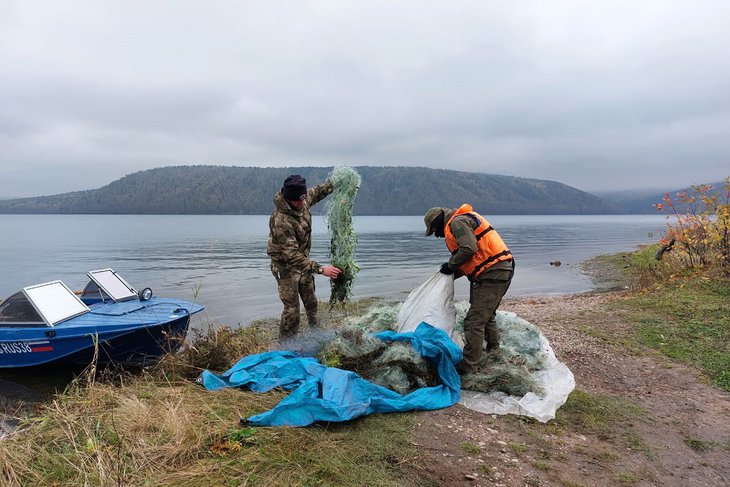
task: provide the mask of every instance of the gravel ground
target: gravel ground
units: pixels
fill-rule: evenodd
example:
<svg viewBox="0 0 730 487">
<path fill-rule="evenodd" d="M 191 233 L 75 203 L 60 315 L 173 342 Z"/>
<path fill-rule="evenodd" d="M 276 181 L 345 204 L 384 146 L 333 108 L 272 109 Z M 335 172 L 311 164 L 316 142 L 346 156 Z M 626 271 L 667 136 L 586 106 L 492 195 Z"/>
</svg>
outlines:
<svg viewBox="0 0 730 487">
<path fill-rule="evenodd" d="M 643 413 L 623 419 L 616 424 L 614 431 L 593 433 L 570 425 L 545 425 L 513 416 L 484 415 L 458 405 L 445 410 L 421 413 L 413 441 L 422 453 L 414 473 L 434 485 L 557 486 L 645 485 L 668 486 L 730 486 L 730 394 L 705 384 L 698 372 L 648 350 L 617 345 L 621 340 L 630 336 L 631 326 L 606 307 L 613 301 L 622 299 L 626 291 L 506 300 L 499 309 L 514 312 L 539 327 L 549 340 L 558 358 L 568 366 L 576 377 L 577 390 L 638 407 Z M 596 338 L 607 335 L 616 337 L 616 341 Z"/>
</svg>

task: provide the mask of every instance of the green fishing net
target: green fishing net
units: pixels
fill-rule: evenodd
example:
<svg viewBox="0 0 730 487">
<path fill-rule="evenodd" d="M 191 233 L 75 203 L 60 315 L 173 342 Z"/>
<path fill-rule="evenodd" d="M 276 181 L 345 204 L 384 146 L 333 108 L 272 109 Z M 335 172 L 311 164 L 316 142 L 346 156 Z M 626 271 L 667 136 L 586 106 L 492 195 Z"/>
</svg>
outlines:
<svg viewBox="0 0 730 487">
<path fill-rule="evenodd" d="M 329 342 L 320 353 L 323 363 L 356 372 L 370 381 L 405 395 L 418 388 L 436 385 L 440 382 L 434 368 L 408 344 L 399 342 L 385 343 L 369 334 L 390 329 L 395 331 L 401 303 L 378 302 L 367 308 L 363 314 L 347 318 L 344 327 L 338 330 L 334 339 Z M 484 392 L 500 391 L 515 396 L 522 396 L 528 392 L 543 394 L 542 389 L 532 373 L 545 367 L 547 358 L 542 346 L 538 329 L 533 325 L 511 313 L 498 312 L 496 320 L 501 336 L 501 350 L 499 354 L 484 354 L 477 373 L 462 376 L 462 389 Z M 457 343 L 463 343 L 463 321 L 469 308 L 469 302 L 456 302 L 456 324 L 453 337 Z"/>
<path fill-rule="evenodd" d="M 379 302 L 381 303 L 369 307 L 362 315 L 348 317 L 344 320 L 344 324 L 370 333 L 376 333 L 381 331 L 392 330 L 398 318 L 402 303 Z"/>
<path fill-rule="evenodd" d="M 395 342 L 384 342 L 374 337 L 370 332 L 366 332 L 354 326 L 345 326 L 337 331 L 336 336 L 323 347 L 319 354 L 320 361 L 326 365 L 352 371 L 369 381 L 404 395 L 414 390 L 439 384 L 440 380 L 437 372 L 409 343 Z"/>
<path fill-rule="evenodd" d="M 530 391 L 541 396 L 544 392 L 532 373 L 545 367 L 547 357 L 542 347 L 539 330 L 532 324 L 518 317 L 513 313 L 497 312 L 496 323 L 500 333 L 500 353 L 484 353 L 475 373 L 462 375 L 462 389 L 483 392 L 499 391 L 516 396 L 522 396 Z M 463 323 L 470 306 L 467 301 L 455 302 L 456 314 L 456 322 L 453 335 L 463 343 Z"/>
<path fill-rule="evenodd" d="M 539 330 L 534 325 L 512 313 L 498 311 L 496 315 L 496 322 L 500 335 L 500 345 L 502 360 L 518 366 L 523 365 L 531 372 L 545 368 L 547 356 L 542 346 Z M 470 306 L 467 301 L 459 301 L 455 303 L 456 313 L 456 321 L 454 333 L 463 342 L 463 323 Z"/>
<path fill-rule="evenodd" d="M 359 268 L 354 259 L 357 242 L 357 237 L 353 227 L 353 212 L 354 200 L 361 181 L 360 175 L 353 169 L 349 167 L 335 167 L 328 178 L 332 181 L 334 188 L 333 192 L 325 202 L 325 215 L 331 240 L 330 251 L 331 264 L 343 271 L 338 278 L 331 281 L 331 292 L 330 303 L 350 301 L 352 285 Z"/>
</svg>

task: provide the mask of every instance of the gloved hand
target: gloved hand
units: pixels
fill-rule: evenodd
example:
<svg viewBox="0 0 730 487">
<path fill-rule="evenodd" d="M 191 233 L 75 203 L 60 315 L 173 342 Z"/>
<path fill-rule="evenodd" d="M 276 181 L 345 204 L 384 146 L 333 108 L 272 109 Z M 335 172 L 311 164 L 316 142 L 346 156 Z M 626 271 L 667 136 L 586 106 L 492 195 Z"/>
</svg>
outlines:
<svg viewBox="0 0 730 487">
<path fill-rule="evenodd" d="M 450 275 L 454 274 L 455 270 L 450 267 L 448 262 L 447 262 L 443 264 L 442 264 L 439 270 L 439 272 L 444 273 L 442 274 Z"/>
</svg>

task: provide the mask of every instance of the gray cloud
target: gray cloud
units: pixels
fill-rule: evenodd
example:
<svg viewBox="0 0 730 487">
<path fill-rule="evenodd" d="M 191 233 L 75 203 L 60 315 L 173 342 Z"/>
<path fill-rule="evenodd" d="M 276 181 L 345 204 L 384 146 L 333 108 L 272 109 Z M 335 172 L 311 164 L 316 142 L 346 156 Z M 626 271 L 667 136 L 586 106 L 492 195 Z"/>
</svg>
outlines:
<svg viewBox="0 0 730 487">
<path fill-rule="evenodd" d="M 0 160 L 5 174 L 0 180 L 0 197 L 48 194 L 97 187 L 136 170 L 170 164 L 303 165 L 421 165 L 558 180 L 586 190 L 674 187 L 727 177 L 730 148 L 730 63 L 725 51 L 730 42 L 730 4 L 723 1 L 647 1 L 639 2 L 452 2 L 217 2 L 203 6 L 197 2 L 73 2 L 11 1 L 0 4 Z"/>
</svg>

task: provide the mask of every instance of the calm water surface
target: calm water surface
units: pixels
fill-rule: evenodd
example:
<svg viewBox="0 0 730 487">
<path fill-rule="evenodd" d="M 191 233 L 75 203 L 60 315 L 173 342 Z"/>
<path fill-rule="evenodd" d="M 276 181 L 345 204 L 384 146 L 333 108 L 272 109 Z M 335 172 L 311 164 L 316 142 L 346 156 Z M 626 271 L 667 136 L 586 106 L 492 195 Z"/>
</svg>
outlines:
<svg viewBox="0 0 730 487">
<path fill-rule="evenodd" d="M 159 295 L 196 301 L 206 306 L 206 310 L 198 316 L 194 325 L 213 323 L 245 324 L 256 318 L 278 316 L 281 308 L 266 252 L 269 216 L 105 215 L 0 215 L 0 296 L 5 296 L 25 286 L 60 279 L 73 289 L 82 289 L 88 281 L 84 274 L 89 270 L 112 267 L 137 289 L 150 287 Z M 661 215 L 599 216 L 501 216 L 488 217 L 510 248 L 517 261 L 517 270 L 509 295 L 542 295 L 585 291 L 591 289 L 591 281 L 577 270 L 578 263 L 598 254 L 634 250 L 638 244 L 656 241 L 663 230 L 666 221 Z M 448 255 L 443 239 L 424 237 L 422 216 L 361 216 L 354 219 L 359 240 L 357 260 L 361 268 L 353 290 L 355 297 L 377 296 L 401 299 L 435 272 Z M 314 239 L 312 257 L 323 264 L 328 262 L 326 255 L 329 241 L 325 219 L 316 216 L 313 231 Z M 318 295 L 322 301 L 329 298 L 329 280 L 317 275 Z M 464 298 L 469 294 L 464 278 L 457 281 L 457 297 Z M 548 264 L 556 259 L 564 263 L 559 269 Z"/>
</svg>

